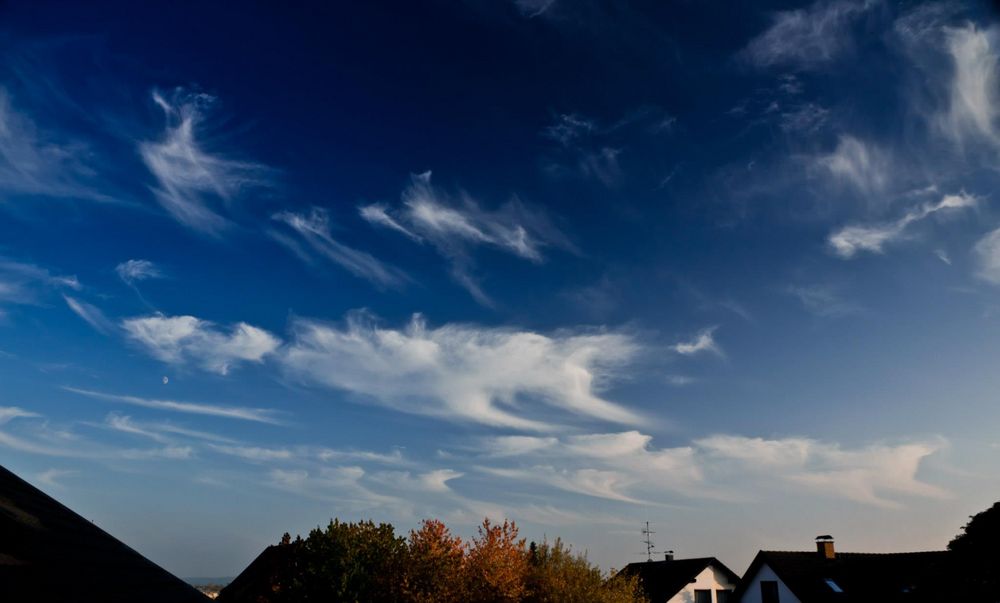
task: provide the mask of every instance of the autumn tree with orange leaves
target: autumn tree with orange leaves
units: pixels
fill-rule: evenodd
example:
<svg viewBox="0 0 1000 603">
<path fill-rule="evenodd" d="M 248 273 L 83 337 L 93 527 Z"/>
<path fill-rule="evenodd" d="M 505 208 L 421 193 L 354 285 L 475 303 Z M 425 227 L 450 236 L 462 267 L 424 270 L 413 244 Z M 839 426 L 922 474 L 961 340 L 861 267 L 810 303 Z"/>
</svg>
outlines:
<svg viewBox="0 0 1000 603">
<path fill-rule="evenodd" d="M 463 571 L 465 552 L 461 538 L 452 535 L 446 526 L 438 520 L 424 520 L 419 530 L 410 532 L 403 578 L 402 591 L 404 600 L 411 603 L 455 603 L 466 600 Z"/>
<path fill-rule="evenodd" d="M 524 539 L 518 539 L 518 530 L 515 523 L 507 520 L 502 524 L 493 524 L 485 518 L 478 531 L 478 536 L 473 539 L 466 558 L 465 573 L 468 587 L 473 600 L 483 603 L 504 603 L 521 601 L 526 591 L 526 576 L 528 565 L 528 557 Z"/>
</svg>

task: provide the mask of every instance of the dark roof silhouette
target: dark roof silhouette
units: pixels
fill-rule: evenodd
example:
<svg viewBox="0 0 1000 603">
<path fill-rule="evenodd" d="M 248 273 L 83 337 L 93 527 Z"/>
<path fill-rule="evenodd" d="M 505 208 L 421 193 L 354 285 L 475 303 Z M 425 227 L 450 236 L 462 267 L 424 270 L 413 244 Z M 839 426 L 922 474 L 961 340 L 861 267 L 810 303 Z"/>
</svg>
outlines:
<svg viewBox="0 0 1000 603">
<path fill-rule="evenodd" d="M 275 580 L 278 576 L 288 575 L 294 561 L 293 554 L 296 547 L 296 543 L 268 546 L 236 578 L 220 591 L 217 601 L 224 603 L 256 603 L 263 600 L 267 600 L 272 593 Z"/>
<path fill-rule="evenodd" d="M 953 593 L 955 577 L 951 555 L 946 551 L 891 553 L 836 553 L 833 559 L 827 559 L 816 552 L 760 551 L 747 571 L 735 594 L 737 600 L 748 587 L 762 564 L 766 563 L 799 600 L 805 603 L 847 603 L 877 601 L 886 603 L 936 601 L 948 600 Z"/>
<path fill-rule="evenodd" d="M 638 562 L 629 564 L 619 572 L 627 576 L 638 576 L 641 586 L 652 603 L 662 603 L 668 600 L 692 581 L 707 567 L 712 566 L 727 576 L 734 585 L 739 581 L 739 576 L 714 557 L 680 559 Z"/>
<path fill-rule="evenodd" d="M 201 593 L 6 469 L 0 465 L 0 601 L 11 603 L 54 601 L 66 603 L 112 603 L 125 602 L 148 603 L 204 603 L 208 600 Z"/>
</svg>

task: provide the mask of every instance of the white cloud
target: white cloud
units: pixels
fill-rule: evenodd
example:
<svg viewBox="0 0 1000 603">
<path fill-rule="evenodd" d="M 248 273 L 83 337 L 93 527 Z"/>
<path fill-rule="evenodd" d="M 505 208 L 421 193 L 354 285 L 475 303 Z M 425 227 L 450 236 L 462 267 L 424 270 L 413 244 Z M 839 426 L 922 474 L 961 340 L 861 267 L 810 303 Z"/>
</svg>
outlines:
<svg viewBox="0 0 1000 603">
<path fill-rule="evenodd" d="M 142 259 L 131 259 L 117 265 L 115 269 L 121 280 L 130 285 L 140 281 L 151 279 L 163 278 L 163 273 L 153 262 Z"/>
<path fill-rule="evenodd" d="M 0 425 L 3 425 L 12 420 L 18 418 L 36 418 L 41 416 L 36 413 L 27 411 L 18 407 L 6 407 L 0 406 Z"/>
<path fill-rule="evenodd" d="M 95 443 L 80 437 L 72 432 L 51 427 L 48 421 L 39 415 L 15 409 L 18 417 L 33 419 L 17 426 L 17 434 L 6 431 L 0 431 L 0 446 L 30 454 L 77 459 L 110 460 L 190 459 L 194 456 L 192 447 L 167 445 L 159 448 L 143 449 L 112 447 Z M 5 409 L 0 408 L 0 417 Z"/>
<path fill-rule="evenodd" d="M 810 490 L 867 504 L 890 508 L 900 507 L 898 502 L 885 496 L 890 494 L 940 498 L 948 496 L 942 489 L 918 480 L 917 474 L 922 460 L 944 447 L 943 441 L 912 443 L 893 446 L 881 444 L 850 450 L 837 445 L 804 438 L 790 438 L 775 440 L 726 435 L 706 438 L 695 443 L 709 458 L 735 460 L 744 470 L 761 475 L 768 474 Z"/>
<path fill-rule="evenodd" d="M 71 470 L 53 469 L 49 469 L 37 475 L 36 479 L 38 483 L 51 488 L 60 488 L 64 486 L 58 480 L 64 477 L 67 477 L 78 474 L 76 471 Z"/>
<path fill-rule="evenodd" d="M 950 83 L 947 110 L 938 116 L 937 124 L 944 134 L 960 143 L 975 139 L 983 140 L 1000 150 L 1000 76 L 998 50 L 1000 34 L 996 28 L 981 30 L 971 23 L 961 28 L 944 28 L 946 48 L 955 68 Z"/>
<path fill-rule="evenodd" d="M 566 237 L 549 223 L 545 216 L 530 210 L 515 199 L 495 211 L 482 210 L 476 201 L 463 194 L 457 201 L 431 184 L 431 172 L 411 176 L 410 183 L 401 194 L 402 206 L 394 210 L 381 203 L 359 207 L 360 216 L 371 224 L 403 234 L 413 241 L 419 243 L 427 242 L 451 262 L 453 277 L 484 305 L 492 305 L 490 298 L 484 293 L 472 272 L 471 249 L 482 246 L 499 250 L 536 263 L 543 261 L 543 248 L 551 246 L 573 249 Z"/>
<path fill-rule="evenodd" d="M 636 414 L 598 395 L 599 390 L 616 375 L 614 369 L 629 360 L 637 352 L 637 344 L 627 335 L 615 333 L 558 333 L 547 335 L 527 331 L 456 324 L 430 329 L 418 314 L 404 329 L 381 328 L 364 314 L 351 314 L 342 327 L 308 320 L 297 320 L 293 326 L 294 338 L 282 351 L 281 362 L 289 373 L 305 381 L 357 394 L 403 411 L 520 429 L 547 430 L 554 426 L 522 415 L 526 412 L 557 408 L 574 415 L 631 424 L 639 420 Z"/>
<path fill-rule="evenodd" d="M 881 444 L 852 448 L 807 438 L 766 439 L 731 435 L 717 435 L 692 441 L 689 445 L 666 448 L 654 448 L 651 437 L 636 431 L 569 436 L 552 442 L 539 439 L 534 446 L 518 440 L 519 455 L 494 456 L 494 451 L 511 447 L 503 438 L 489 438 L 481 442 L 478 469 L 492 476 L 612 500 L 644 504 L 665 504 L 671 496 L 731 499 L 736 491 L 744 497 L 765 499 L 776 491 L 785 494 L 793 490 L 888 508 L 900 507 L 898 496 L 944 498 L 948 493 L 917 478 L 922 460 L 944 447 L 942 439 L 893 445 Z"/>
<path fill-rule="evenodd" d="M 891 167 L 887 154 L 879 148 L 849 135 L 841 135 L 836 148 L 832 153 L 816 157 L 816 165 L 825 170 L 833 177 L 854 187 L 864 194 L 871 194 L 883 190 L 890 181 Z"/>
<path fill-rule="evenodd" d="M 977 276 L 983 280 L 995 284 L 1000 284 L 1000 229 L 996 229 L 987 234 L 978 241 L 973 248 L 973 252 L 977 267 Z"/>
<path fill-rule="evenodd" d="M 717 344 L 714 339 L 714 333 L 717 327 L 710 327 L 699 332 L 692 341 L 684 342 L 680 342 L 672 346 L 673 351 L 686 356 L 691 356 L 705 352 L 712 353 L 719 356 L 724 356 L 722 350 Z"/>
<path fill-rule="evenodd" d="M 154 399 L 123 395 L 111 394 L 71 387 L 63 387 L 68 391 L 93 398 L 112 402 L 116 402 L 154 409 L 227 418 L 265 423 L 278 424 L 277 411 L 271 409 L 225 406 L 168 400 Z"/>
<path fill-rule="evenodd" d="M 925 203 L 909 211 L 900 218 L 892 222 L 869 225 L 852 225 L 843 228 L 829 235 L 828 242 L 835 254 L 844 259 L 851 259 L 861 252 L 867 252 L 879 254 L 883 252 L 883 247 L 889 243 L 902 239 L 908 226 L 938 212 L 963 209 L 975 207 L 978 202 L 978 197 L 961 192 L 957 194 L 945 195 L 936 204 Z"/>
<path fill-rule="evenodd" d="M 92 157 L 86 146 L 79 143 L 56 139 L 41 131 L 30 117 L 15 110 L 12 105 L 10 95 L 5 88 L 0 87 L 0 190 L 7 194 L 84 199 L 98 201 L 114 201 L 112 197 L 99 192 L 93 186 L 96 171 L 86 161 Z"/>
<path fill-rule="evenodd" d="M 83 288 L 76 276 L 52 274 L 49 270 L 33 264 L 14 261 L 0 257 L 0 302 L 5 302 L 19 304 L 37 304 L 46 292 L 54 290 L 71 290 L 78 291 Z"/>
<path fill-rule="evenodd" d="M 83 320 L 94 329 L 99 332 L 106 335 L 112 333 L 115 329 L 115 324 L 105 316 L 103 312 L 95 306 L 64 294 L 63 297 L 68 307 Z"/>
<path fill-rule="evenodd" d="M 812 69 L 836 59 L 851 48 L 853 43 L 850 28 L 858 18 L 862 16 L 877 3 L 870 0 L 838 0 L 828 1 L 820 0 L 808 7 L 777 12 L 772 17 L 770 26 L 751 41 L 742 52 L 744 57 L 757 67 L 790 66 L 806 69 Z"/>
<path fill-rule="evenodd" d="M 365 279 L 380 287 L 399 288 L 409 280 L 402 271 L 379 260 L 369 253 L 351 248 L 337 241 L 331 236 L 328 212 L 321 208 L 313 208 L 308 215 L 291 212 L 281 212 L 273 216 L 274 220 L 286 224 L 306 243 L 311 251 L 319 256 L 340 266 L 355 276 Z M 272 233 L 278 241 L 287 245 L 292 242 L 291 249 L 303 259 L 310 260 L 312 256 L 296 241 L 278 233 Z M 374 219 L 375 212 L 371 211 L 368 219 Z"/>
<path fill-rule="evenodd" d="M 178 88 L 169 99 L 153 91 L 153 101 L 165 112 L 166 128 L 162 138 L 155 142 L 146 141 L 139 144 L 139 151 L 147 167 L 157 180 L 159 188 L 153 189 L 157 199 L 172 217 L 188 227 L 211 234 L 217 234 L 230 223 L 212 207 L 213 201 L 231 202 L 244 188 L 266 184 L 269 169 L 257 163 L 235 160 L 206 151 L 198 139 L 199 129 L 207 111 L 215 102 L 214 97 L 206 94 L 188 93 Z"/>
<path fill-rule="evenodd" d="M 289 460 L 293 458 L 293 452 L 285 448 L 269 448 L 254 446 L 234 446 L 210 444 L 209 447 L 217 452 L 254 462 L 263 462 L 279 460 Z"/>
<path fill-rule="evenodd" d="M 147 352 L 162 362 L 173 364 L 195 363 L 206 370 L 226 375 L 232 367 L 244 362 L 259 363 L 278 348 L 281 342 L 277 337 L 264 330 L 242 322 L 238 323 L 226 332 L 213 323 L 190 316 L 173 316 L 153 315 L 123 320 L 122 326 L 129 337 L 143 346 Z"/>
</svg>

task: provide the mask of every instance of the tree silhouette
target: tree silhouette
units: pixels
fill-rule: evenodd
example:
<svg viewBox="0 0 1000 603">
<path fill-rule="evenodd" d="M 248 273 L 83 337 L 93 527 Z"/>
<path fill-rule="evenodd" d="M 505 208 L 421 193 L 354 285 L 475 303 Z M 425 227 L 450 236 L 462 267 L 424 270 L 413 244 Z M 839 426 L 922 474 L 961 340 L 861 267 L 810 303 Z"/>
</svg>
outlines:
<svg viewBox="0 0 1000 603">
<path fill-rule="evenodd" d="M 959 572 L 966 591 L 962 600 L 996 602 L 1000 591 L 1000 528 L 1000 502 L 996 502 L 988 509 L 972 516 L 961 532 L 949 543 L 948 548 L 955 555 L 956 567 Z"/>
</svg>

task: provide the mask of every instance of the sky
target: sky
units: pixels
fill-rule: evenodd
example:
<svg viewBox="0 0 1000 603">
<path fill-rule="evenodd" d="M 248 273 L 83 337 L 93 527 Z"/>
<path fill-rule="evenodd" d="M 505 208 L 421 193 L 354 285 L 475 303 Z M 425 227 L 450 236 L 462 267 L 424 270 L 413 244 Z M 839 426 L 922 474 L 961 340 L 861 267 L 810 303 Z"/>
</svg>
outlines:
<svg viewBox="0 0 1000 603">
<path fill-rule="evenodd" d="M 1000 498 L 1000 123 L 1000 19 L 991 3 L 831 0 L 813 4 L 567 0 L 433 0 L 419 3 L 256 3 L 234 10 L 221 3 L 2 3 L 0 14 L 0 462 L 178 576 L 235 576 L 267 545 L 338 518 L 390 521 L 404 534 L 425 518 L 439 518 L 467 538 L 484 517 L 514 519 L 530 541 L 559 536 L 606 569 L 645 558 L 640 529 L 649 520 L 657 551 L 674 550 L 678 557 L 715 556 L 741 573 L 758 549 L 810 550 L 816 534 L 833 534 L 841 551 L 940 550 L 973 514 Z"/>
</svg>

